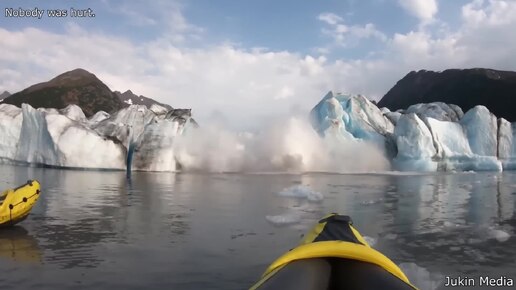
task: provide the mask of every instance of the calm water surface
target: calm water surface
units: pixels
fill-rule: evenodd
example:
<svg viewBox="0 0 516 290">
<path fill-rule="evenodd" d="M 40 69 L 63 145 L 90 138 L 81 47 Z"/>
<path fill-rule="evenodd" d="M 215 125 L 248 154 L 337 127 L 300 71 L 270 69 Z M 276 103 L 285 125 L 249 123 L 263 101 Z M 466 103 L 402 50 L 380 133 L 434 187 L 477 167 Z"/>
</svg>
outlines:
<svg viewBox="0 0 516 290">
<path fill-rule="evenodd" d="M 360 231 L 374 242 L 376 247 L 403 267 L 411 279 L 422 289 L 446 289 L 441 286 L 445 276 L 464 275 L 470 277 L 488 275 L 496 278 L 502 275 L 516 280 L 516 213 L 516 173 L 479 173 L 416 175 L 379 174 L 359 175 L 313 174 L 294 175 L 284 174 L 184 174 L 136 172 L 130 183 L 126 180 L 125 173 L 47 169 L 0 165 L 0 188 L 15 187 L 30 178 L 41 180 L 43 193 L 30 217 L 14 229 L 0 231 L 0 289 L 246 289 L 255 281 L 270 262 L 297 243 L 304 232 L 324 214 L 334 212 L 350 215 Z M 313 202 L 300 198 L 282 197 L 276 194 L 287 187 L 305 185 L 325 196 L 322 202 Z M 293 223 L 280 225 L 270 223 L 265 216 L 277 216 Z"/>
</svg>

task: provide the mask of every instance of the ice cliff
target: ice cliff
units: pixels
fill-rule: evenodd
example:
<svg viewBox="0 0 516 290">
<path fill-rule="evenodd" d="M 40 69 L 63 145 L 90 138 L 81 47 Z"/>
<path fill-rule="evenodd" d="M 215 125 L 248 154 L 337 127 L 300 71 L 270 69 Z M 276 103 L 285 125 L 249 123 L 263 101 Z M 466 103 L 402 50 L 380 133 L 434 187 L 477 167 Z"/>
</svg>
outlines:
<svg viewBox="0 0 516 290">
<path fill-rule="evenodd" d="M 190 110 L 169 110 L 154 104 L 150 109 L 142 105 L 132 105 L 122 109 L 111 115 L 100 110 L 88 120 L 77 105 L 70 105 L 61 110 L 40 108 L 36 109 L 24 103 L 20 108 L 7 104 L 0 104 L 0 158 L 6 160 L 25 163 L 61 167 L 111 169 L 125 169 L 167 171 L 176 170 L 176 161 L 173 153 L 172 140 L 190 125 L 191 115 Z"/>
<path fill-rule="evenodd" d="M 329 93 L 311 110 L 311 119 L 313 127 L 321 136 L 334 135 L 346 139 L 358 139 L 376 144 L 385 150 L 385 154 L 391 157 L 393 169 L 405 171 L 493 171 L 512 170 L 516 168 L 516 147 L 513 141 L 515 132 L 514 125 L 502 118 L 498 120 L 485 106 L 477 106 L 464 113 L 458 106 L 442 103 L 416 104 L 405 110 L 391 112 L 385 108 L 380 109 L 364 97 Z"/>
<path fill-rule="evenodd" d="M 8 104 L 0 103 L 0 159 L 23 163 L 62 167 L 154 171 L 201 170 L 221 172 L 230 171 L 307 171 L 362 172 L 393 170 L 410 171 L 497 171 L 516 169 L 515 125 L 502 118 L 498 119 L 484 106 L 476 106 L 464 113 L 459 106 L 442 103 L 416 104 L 407 109 L 392 112 L 385 108 L 379 108 L 365 97 L 337 94 L 329 92 L 310 112 L 311 129 L 306 117 L 295 117 L 274 123 L 271 127 L 255 134 L 237 134 L 210 125 L 197 129 L 190 110 L 165 108 L 157 104 L 148 107 L 144 105 L 130 105 L 111 114 L 99 111 L 88 118 L 77 105 L 70 105 L 62 109 L 36 109 L 24 103 L 21 108 Z"/>
</svg>

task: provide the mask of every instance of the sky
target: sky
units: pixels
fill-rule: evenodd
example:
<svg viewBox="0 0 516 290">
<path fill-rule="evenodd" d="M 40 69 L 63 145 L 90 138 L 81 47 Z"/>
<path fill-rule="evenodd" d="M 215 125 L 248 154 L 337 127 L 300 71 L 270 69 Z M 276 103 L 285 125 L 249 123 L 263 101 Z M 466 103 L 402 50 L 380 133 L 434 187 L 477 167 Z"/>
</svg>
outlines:
<svg viewBox="0 0 516 290">
<path fill-rule="evenodd" d="M 280 1 L 266 0 L 235 1 L 231 0 L 156 0 L 43 1 L 2 0 L 0 6 L 0 91 L 16 92 L 36 83 L 46 81 L 68 70 L 83 68 L 93 73 L 113 90 L 128 90 L 167 103 L 176 108 L 190 108 L 200 123 L 221 118 L 235 127 L 247 127 L 286 114 L 307 112 L 329 91 L 364 95 L 377 101 L 400 79 L 412 70 L 444 70 L 450 68 L 484 67 L 502 70 L 516 70 L 516 36 L 516 1 L 486 0 L 329 0 L 309 1 L 287 0 Z M 43 11 L 42 17 L 10 17 L 10 7 L 13 11 L 38 9 Z M 70 8 L 77 10 L 91 9 L 86 17 L 72 17 Z M 49 17 L 46 10 L 66 10 L 66 17 Z"/>
</svg>

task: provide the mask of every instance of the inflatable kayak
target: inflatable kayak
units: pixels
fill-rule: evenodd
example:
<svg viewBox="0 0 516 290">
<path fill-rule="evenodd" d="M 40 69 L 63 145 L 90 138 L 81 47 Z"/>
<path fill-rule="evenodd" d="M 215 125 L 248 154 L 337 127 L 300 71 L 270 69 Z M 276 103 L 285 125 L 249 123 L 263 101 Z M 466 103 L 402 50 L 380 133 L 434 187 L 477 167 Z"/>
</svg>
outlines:
<svg viewBox="0 0 516 290">
<path fill-rule="evenodd" d="M 0 194 L 0 227 L 7 226 L 11 226 L 24 220 L 29 214 L 39 197 L 40 191 L 40 185 L 38 181 L 30 180 L 26 184 L 14 189 L 9 189 L 1 193 Z"/>
<path fill-rule="evenodd" d="M 412 290 L 416 289 L 397 265 L 381 253 L 372 248 L 352 225 L 351 217 L 335 214 L 331 214 L 321 219 L 318 223 L 303 239 L 300 244 L 280 257 L 270 265 L 257 283 L 250 290 L 264 290 L 279 289 L 288 290 L 292 289 L 301 290 L 330 290 L 334 289 L 373 290 L 381 289 L 390 290 Z"/>
</svg>

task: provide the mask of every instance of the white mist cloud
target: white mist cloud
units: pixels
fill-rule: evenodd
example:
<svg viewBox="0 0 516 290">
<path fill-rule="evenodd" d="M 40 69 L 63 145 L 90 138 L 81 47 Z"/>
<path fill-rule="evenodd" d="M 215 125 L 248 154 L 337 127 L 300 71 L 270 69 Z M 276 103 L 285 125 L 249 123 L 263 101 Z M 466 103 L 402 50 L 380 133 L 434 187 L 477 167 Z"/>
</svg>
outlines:
<svg viewBox="0 0 516 290">
<path fill-rule="evenodd" d="M 226 172 L 256 171 L 263 172 L 281 171 L 302 172 L 313 171 L 336 172 L 365 172 L 390 170 L 390 163 L 384 155 L 383 149 L 363 141 L 344 140 L 328 138 L 322 139 L 312 128 L 307 119 L 303 117 L 287 117 L 268 122 L 264 129 L 256 134 L 236 134 L 217 125 L 209 124 L 188 132 L 175 140 L 175 157 L 182 165 L 184 170 L 193 171 Z"/>
<path fill-rule="evenodd" d="M 176 29 L 152 41 L 139 43 L 126 38 L 97 31 L 88 31 L 76 25 L 68 25 L 63 32 L 51 32 L 36 28 L 27 28 L 19 30 L 0 29 L 0 91 L 15 92 L 35 83 L 47 80 L 65 71 L 81 67 L 93 72 L 113 90 L 131 90 L 177 107 L 193 108 L 193 114 L 202 123 L 215 113 L 225 117 L 231 126 L 244 127 L 263 122 L 272 116 L 285 114 L 293 110 L 306 112 L 314 106 L 327 91 L 360 93 L 375 99 L 380 98 L 402 77 L 411 70 L 427 69 L 440 70 L 449 68 L 486 67 L 497 69 L 516 70 L 516 39 L 513 34 L 516 28 L 516 1 L 473 1 L 463 6 L 459 28 L 437 34 L 429 30 L 414 29 L 405 33 L 387 34 L 378 30 L 373 24 L 359 25 L 344 23 L 342 17 L 332 13 L 323 13 L 317 17 L 325 26 L 327 31 L 345 43 L 350 37 L 358 41 L 372 38 L 381 40 L 382 46 L 372 57 L 362 58 L 331 59 L 317 54 L 306 55 L 291 51 L 274 51 L 264 48 L 245 48 L 225 42 L 209 46 L 189 47 L 183 42 L 175 42 L 176 38 L 188 39 L 192 35 L 202 35 L 202 29 L 190 24 L 182 14 L 171 21 L 179 25 Z M 339 46 L 335 50 L 341 49 L 345 51 L 345 47 Z"/>
<path fill-rule="evenodd" d="M 433 19 L 435 15 L 438 11 L 438 7 L 437 0 L 398 0 L 399 5 L 404 9 L 410 14 L 416 17 L 422 21 L 428 21 Z"/>
<path fill-rule="evenodd" d="M 319 15 L 317 19 L 328 25 L 322 29 L 322 33 L 332 38 L 335 44 L 343 47 L 356 45 L 361 39 L 376 39 L 383 42 L 387 40 L 387 36 L 376 28 L 374 24 L 370 23 L 363 25 L 349 25 L 345 24 L 344 19 L 336 14 L 327 12 Z"/>
</svg>

